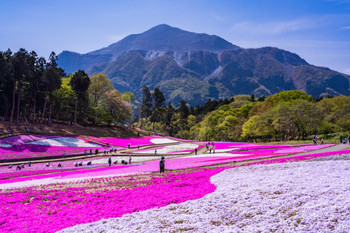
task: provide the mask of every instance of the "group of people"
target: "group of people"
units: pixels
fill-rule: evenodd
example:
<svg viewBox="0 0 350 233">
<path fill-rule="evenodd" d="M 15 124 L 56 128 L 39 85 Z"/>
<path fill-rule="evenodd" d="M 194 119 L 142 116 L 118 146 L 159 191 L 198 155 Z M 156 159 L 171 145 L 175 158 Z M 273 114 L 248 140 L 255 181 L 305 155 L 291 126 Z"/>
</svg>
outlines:
<svg viewBox="0 0 350 233">
<path fill-rule="evenodd" d="M 340 143 L 347 144 L 345 143 L 349 143 L 350 145 L 350 135 L 347 137 L 343 137 L 341 134 L 340 139 Z"/>
<path fill-rule="evenodd" d="M 19 170 L 20 172 L 20 170 L 25 168 L 25 164 L 20 164 L 22 165 L 17 165 L 16 170 L 16 171 Z M 28 167 L 31 167 L 31 163 L 29 160 L 28 165 Z M 10 170 L 13 166 L 14 165 L 9 165 L 8 167 Z"/>
<path fill-rule="evenodd" d="M 104 154 L 106 154 L 114 152 L 116 153 L 117 152 L 117 148 L 116 148 L 113 146 L 109 148 L 109 150 L 108 152 L 107 147 L 104 147 Z"/>
<path fill-rule="evenodd" d="M 12 137 L 14 133 L 14 130 L 10 128 L 7 129 L 9 135 L 10 133 L 11 135 Z"/>
<path fill-rule="evenodd" d="M 112 165 L 112 159 L 111 158 L 112 157 L 108 158 L 108 163 L 110 167 Z M 121 160 L 121 164 L 126 165 L 128 164 L 128 162 L 124 160 Z M 129 156 L 129 164 L 133 163 L 132 162 L 132 158 L 130 154 Z M 118 164 L 118 160 L 117 160 L 113 162 L 113 164 Z"/>
<path fill-rule="evenodd" d="M 317 140 L 319 139 L 318 135 L 313 135 L 313 142 L 316 146 L 317 144 Z M 320 140 L 320 144 L 324 144 L 324 140 L 322 137 Z"/>
<path fill-rule="evenodd" d="M 210 142 L 210 140 L 206 145 L 206 149 L 209 150 L 210 155 L 211 154 L 213 150 L 213 153 L 215 153 L 215 146 L 214 142 Z M 197 154 L 197 151 L 194 152 Z"/>
</svg>

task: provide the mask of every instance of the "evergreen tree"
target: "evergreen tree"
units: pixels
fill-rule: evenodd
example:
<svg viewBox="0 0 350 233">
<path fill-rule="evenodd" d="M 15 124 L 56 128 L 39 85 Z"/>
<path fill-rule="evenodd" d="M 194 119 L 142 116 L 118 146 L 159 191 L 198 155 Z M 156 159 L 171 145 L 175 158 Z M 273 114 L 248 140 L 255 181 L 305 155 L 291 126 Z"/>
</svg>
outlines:
<svg viewBox="0 0 350 233">
<path fill-rule="evenodd" d="M 183 100 L 179 103 L 179 107 L 177 111 L 178 112 L 180 113 L 180 117 L 181 119 L 185 119 L 187 118 L 189 114 L 189 110 L 188 109 L 185 101 Z"/>
<path fill-rule="evenodd" d="M 150 116 L 152 112 L 152 96 L 147 86 L 142 87 L 143 95 L 141 110 L 141 118 L 145 118 Z"/>
<path fill-rule="evenodd" d="M 165 103 L 165 98 L 162 92 L 157 88 L 155 88 L 152 95 L 153 100 L 154 104 L 153 105 L 153 109 L 156 109 L 162 106 L 163 106 L 164 101 Z"/>
<path fill-rule="evenodd" d="M 71 79 L 70 84 L 73 90 L 75 91 L 76 95 L 75 109 L 74 120 L 74 130 L 75 134 L 77 132 L 76 129 L 77 115 L 78 101 L 79 97 L 84 97 L 86 94 L 90 84 L 90 79 L 88 75 L 82 70 L 78 70 L 78 71 L 74 73 Z"/>
</svg>

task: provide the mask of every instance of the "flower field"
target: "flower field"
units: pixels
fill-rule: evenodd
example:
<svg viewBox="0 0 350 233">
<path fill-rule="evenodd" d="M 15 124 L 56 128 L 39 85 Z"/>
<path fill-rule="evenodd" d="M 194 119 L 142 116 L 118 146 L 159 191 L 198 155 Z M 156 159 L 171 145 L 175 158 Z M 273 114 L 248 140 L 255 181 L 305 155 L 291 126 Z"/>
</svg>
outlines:
<svg viewBox="0 0 350 233">
<path fill-rule="evenodd" d="M 106 218 L 119 217 L 125 214 L 168 205 L 172 203 L 179 203 L 190 200 L 198 199 L 215 190 L 215 186 L 209 182 L 211 176 L 223 170 L 221 169 L 216 169 L 212 170 L 206 170 L 187 173 L 171 173 L 154 177 L 140 175 L 129 177 L 121 177 L 94 179 L 80 182 L 74 184 L 70 183 L 63 185 L 58 184 L 41 187 L 32 187 L 0 193 L 0 223 L 1 230 L 7 232 L 11 231 L 16 232 L 55 232 L 64 228 L 78 224 L 91 222 Z"/>
<path fill-rule="evenodd" d="M 86 149 L 88 151 L 97 149 L 101 152 L 103 151 L 106 144 L 109 143 L 108 149 L 112 147 L 119 150 L 128 147 L 129 142 L 132 147 L 169 143 L 177 142 L 174 140 L 158 136 L 152 136 L 128 138 L 100 137 L 101 138 L 89 136 L 88 139 L 80 137 L 65 137 L 55 136 L 33 135 L 20 135 L 1 139 L 0 140 L 0 160 L 30 159 L 32 158 L 45 157 L 76 154 L 83 154 Z"/>
<path fill-rule="evenodd" d="M 203 148 L 207 142 L 198 143 L 156 136 L 135 138 L 95 138 L 49 137 L 32 135 L 2 140 L 0 144 L 2 150 L 10 150 L 19 147 L 28 148 L 32 146 L 47 147 L 46 151 L 53 153 L 59 149 L 75 148 L 80 151 L 89 148 L 104 148 L 107 143 L 118 148 L 131 146 L 132 164 L 122 165 L 119 160 L 128 160 L 128 155 L 122 153 L 111 159 L 120 163 L 108 166 L 108 154 L 103 157 L 57 162 L 52 162 L 49 167 L 42 163 L 27 165 L 20 172 L 14 168 L 0 167 L 0 232 L 87 232 L 261 232 L 288 232 L 323 231 L 346 232 L 350 231 L 350 188 L 350 150 L 346 148 L 342 150 L 319 152 L 333 144 L 319 145 L 260 145 L 245 143 L 230 143 L 214 142 L 216 151 L 211 153 Z M 165 173 L 159 174 L 159 156 L 165 156 Z M 137 150 L 138 145 L 146 145 L 152 148 Z M 201 149 L 199 155 L 194 155 L 194 149 Z M 148 155 L 156 150 L 158 155 Z M 170 142 L 172 145 L 157 145 Z M 81 162 L 83 166 L 73 166 Z M 93 165 L 87 166 L 88 161 Z"/>
<path fill-rule="evenodd" d="M 89 136 L 88 139 L 105 144 L 122 147 L 128 147 L 130 143 L 130 147 L 135 147 L 147 145 L 157 144 L 172 143 L 176 142 L 176 140 L 174 140 L 158 136 L 154 136 L 134 137 L 125 138 L 105 137 L 95 137 Z"/>
<path fill-rule="evenodd" d="M 119 218 L 103 219 L 94 223 L 79 225 L 66 229 L 60 232 L 192 232 L 350 232 L 350 168 L 350 160 L 344 161 L 302 162 L 242 167 L 228 169 L 211 177 L 211 182 L 217 187 L 215 191 L 199 199 L 186 201 L 180 204 L 174 204 L 125 215 Z"/>
<path fill-rule="evenodd" d="M 0 140 L 0 160 L 5 160 L 28 159 L 41 157 L 62 156 L 60 155 L 80 154 L 84 153 L 85 150 L 89 151 L 90 149 L 94 150 L 97 149 L 101 150 L 103 147 L 101 145 L 87 141 L 85 139 L 78 137 L 63 137 L 55 136 L 33 135 L 21 135 L 5 138 Z"/>
</svg>

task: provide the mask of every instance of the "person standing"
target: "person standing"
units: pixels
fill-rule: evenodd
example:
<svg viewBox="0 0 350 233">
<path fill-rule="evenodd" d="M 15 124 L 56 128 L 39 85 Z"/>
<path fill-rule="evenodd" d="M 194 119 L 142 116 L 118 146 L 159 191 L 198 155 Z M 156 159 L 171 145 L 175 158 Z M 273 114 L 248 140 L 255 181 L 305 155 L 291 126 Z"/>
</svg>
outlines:
<svg viewBox="0 0 350 233">
<path fill-rule="evenodd" d="M 159 163 L 160 169 L 160 173 L 164 173 L 165 167 L 165 163 L 164 156 L 162 156 L 160 162 Z"/>
<path fill-rule="evenodd" d="M 131 164 L 132 159 L 130 154 L 129 156 L 129 164 Z"/>
<path fill-rule="evenodd" d="M 109 166 L 111 166 L 112 162 L 111 158 L 109 158 L 108 161 Z"/>
</svg>

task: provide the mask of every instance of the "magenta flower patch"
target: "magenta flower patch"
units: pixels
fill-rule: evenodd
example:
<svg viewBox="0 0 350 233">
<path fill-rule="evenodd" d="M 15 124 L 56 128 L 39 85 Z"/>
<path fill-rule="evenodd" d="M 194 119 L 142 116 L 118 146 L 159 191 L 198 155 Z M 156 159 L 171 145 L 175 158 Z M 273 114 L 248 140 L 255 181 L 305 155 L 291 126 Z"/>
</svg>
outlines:
<svg viewBox="0 0 350 233">
<path fill-rule="evenodd" d="M 215 185 L 210 183 L 210 177 L 222 171 L 224 169 L 215 169 L 188 173 L 170 174 L 144 181 L 140 180 L 136 177 L 130 180 L 115 182 L 115 179 L 111 179 L 106 178 L 87 181 L 83 184 L 79 183 L 77 188 L 70 187 L 62 189 L 57 186 L 46 186 L 38 190 L 31 188 L 20 189 L 4 193 L 0 193 L 0 223 L 2 231 L 7 232 L 25 232 L 46 233 L 55 232 L 64 228 L 78 224 L 93 222 L 106 218 L 119 217 L 125 214 L 136 212 L 152 208 L 157 208 L 168 205 L 172 203 L 181 203 L 188 200 L 192 200 L 200 198 L 216 189 Z M 124 190 L 115 190 L 121 185 L 127 187 L 137 187 Z M 97 188 L 88 188 L 92 186 Z"/>
</svg>

